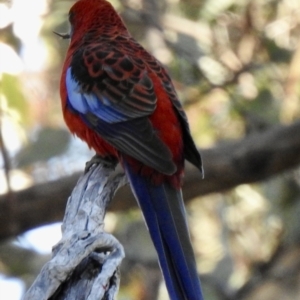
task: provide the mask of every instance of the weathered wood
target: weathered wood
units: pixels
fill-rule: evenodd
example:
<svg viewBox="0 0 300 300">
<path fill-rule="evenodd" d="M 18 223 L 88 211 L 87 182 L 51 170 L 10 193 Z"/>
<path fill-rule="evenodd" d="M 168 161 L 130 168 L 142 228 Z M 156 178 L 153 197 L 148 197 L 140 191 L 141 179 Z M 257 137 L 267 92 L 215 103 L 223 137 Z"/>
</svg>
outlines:
<svg viewBox="0 0 300 300">
<path fill-rule="evenodd" d="M 62 238 L 58 244 L 53 248 L 53 254 L 52 258 L 43 268 L 33 284 L 25 295 L 24 300 L 50 300 L 85 299 L 92 300 L 109 299 L 113 300 L 119 288 L 119 275 L 118 268 L 124 256 L 124 251 L 122 245 L 111 234 L 104 232 L 104 218 L 107 207 L 117 189 L 125 184 L 126 180 L 124 174 L 115 171 L 111 168 L 99 164 L 98 166 L 94 166 L 84 175 L 79 180 L 68 201 L 62 227 Z"/>
</svg>

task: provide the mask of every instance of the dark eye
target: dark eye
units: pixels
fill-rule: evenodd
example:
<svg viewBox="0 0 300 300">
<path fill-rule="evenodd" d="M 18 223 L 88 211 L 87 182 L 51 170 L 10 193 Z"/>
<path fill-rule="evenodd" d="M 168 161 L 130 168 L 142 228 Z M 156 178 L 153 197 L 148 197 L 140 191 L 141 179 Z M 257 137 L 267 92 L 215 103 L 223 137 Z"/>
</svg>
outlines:
<svg viewBox="0 0 300 300">
<path fill-rule="evenodd" d="M 74 20 L 74 15 L 75 15 L 73 11 L 70 11 L 69 14 L 69 22 L 72 24 Z"/>
</svg>

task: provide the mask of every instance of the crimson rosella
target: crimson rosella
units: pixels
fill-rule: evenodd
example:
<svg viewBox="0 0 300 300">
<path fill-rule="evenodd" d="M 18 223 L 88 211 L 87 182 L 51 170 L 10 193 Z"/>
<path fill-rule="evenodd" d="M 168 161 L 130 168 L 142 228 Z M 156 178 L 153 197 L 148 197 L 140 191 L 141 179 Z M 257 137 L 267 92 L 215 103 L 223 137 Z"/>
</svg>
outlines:
<svg viewBox="0 0 300 300">
<path fill-rule="evenodd" d="M 190 239 L 181 192 L 181 184 L 185 159 L 191 162 L 202 172 L 202 162 L 191 136 L 186 116 L 178 99 L 171 80 L 164 67 L 130 35 L 123 22 L 110 3 L 104 0 L 79 0 L 70 8 L 69 17 L 71 33 L 63 37 L 71 39 L 62 72 L 60 91 L 64 118 L 69 130 L 87 143 L 101 158 L 118 160 L 124 169 L 133 192 L 143 213 L 148 228 L 158 254 L 159 261 L 171 300 L 199 300 L 203 299 L 193 251 Z"/>
</svg>

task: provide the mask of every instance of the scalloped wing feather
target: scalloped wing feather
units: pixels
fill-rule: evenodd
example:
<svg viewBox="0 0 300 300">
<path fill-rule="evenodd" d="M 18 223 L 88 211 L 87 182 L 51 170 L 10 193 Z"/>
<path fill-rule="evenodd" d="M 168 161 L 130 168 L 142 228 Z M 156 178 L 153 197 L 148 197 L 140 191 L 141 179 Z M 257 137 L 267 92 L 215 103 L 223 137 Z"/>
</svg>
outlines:
<svg viewBox="0 0 300 300">
<path fill-rule="evenodd" d="M 74 54 L 72 62 L 66 73 L 66 84 L 68 95 L 68 103 L 74 111 L 80 114 L 82 118 L 88 126 L 92 128 L 104 139 L 121 152 L 126 154 L 151 167 L 164 174 L 171 175 L 175 173 L 177 169 L 172 159 L 172 153 L 168 148 L 160 139 L 148 118 L 155 110 L 157 100 L 152 81 L 148 75 L 146 68 L 139 64 L 135 66 L 128 56 L 112 51 L 110 53 L 102 54 L 96 51 L 95 54 L 91 54 L 91 49 L 97 50 L 94 45 Z M 97 68 L 93 67 L 96 63 Z"/>
<path fill-rule="evenodd" d="M 134 60 L 120 51 L 111 47 L 100 44 L 92 44 L 81 49 L 74 54 L 71 65 L 71 69 L 69 78 L 76 82 L 80 86 L 80 90 L 88 94 L 92 93 L 97 96 L 97 99 L 107 106 L 111 106 L 116 111 L 127 116 L 128 119 L 147 116 L 153 113 L 156 107 L 157 100 L 152 81 L 149 76 L 145 66 L 137 65 Z"/>
</svg>

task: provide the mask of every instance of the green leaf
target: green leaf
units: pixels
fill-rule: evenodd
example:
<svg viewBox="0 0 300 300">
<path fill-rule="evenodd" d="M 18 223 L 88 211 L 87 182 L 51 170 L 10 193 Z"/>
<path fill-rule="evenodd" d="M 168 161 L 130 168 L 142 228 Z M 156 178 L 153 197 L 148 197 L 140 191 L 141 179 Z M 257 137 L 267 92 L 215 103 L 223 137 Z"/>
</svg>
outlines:
<svg viewBox="0 0 300 300">
<path fill-rule="evenodd" d="M 287 49 L 282 48 L 277 45 L 274 40 L 266 39 L 265 41 L 267 50 L 271 61 L 278 63 L 286 63 L 290 62 L 293 52 Z"/>
<path fill-rule="evenodd" d="M 28 113 L 28 104 L 24 95 L 22 91 L 21 85 L 18 77 L 10 74 L 4 73 L 2 74 L 1 83 L 1 89 L 0 91 L 5 97 L 7 99 L 9 108 L 16 110 L 21 118 L 21 121 L 25 123 L 28 121 L 29 114 Z"/>
</svg>

